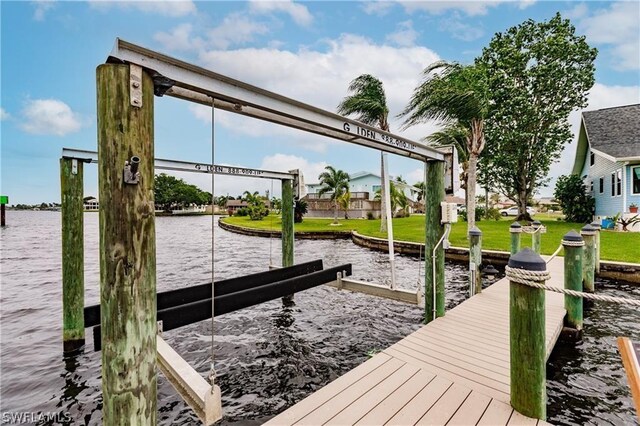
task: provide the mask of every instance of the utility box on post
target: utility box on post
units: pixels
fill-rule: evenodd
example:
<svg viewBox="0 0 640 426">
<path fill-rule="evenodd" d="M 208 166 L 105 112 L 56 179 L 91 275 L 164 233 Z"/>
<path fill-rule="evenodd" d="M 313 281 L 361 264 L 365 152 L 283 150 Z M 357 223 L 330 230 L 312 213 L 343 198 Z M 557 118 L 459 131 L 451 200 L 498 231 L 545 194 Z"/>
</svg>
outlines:
<svg viewBox="0 0 640 426">
<path fill-rule="evenodd" d="M 441 223 L 445 224 L 446 223 L 456 223 L 458 220 L 457 209 L 457 205 L 454 203 L 441 202 Z"/>
</svg>

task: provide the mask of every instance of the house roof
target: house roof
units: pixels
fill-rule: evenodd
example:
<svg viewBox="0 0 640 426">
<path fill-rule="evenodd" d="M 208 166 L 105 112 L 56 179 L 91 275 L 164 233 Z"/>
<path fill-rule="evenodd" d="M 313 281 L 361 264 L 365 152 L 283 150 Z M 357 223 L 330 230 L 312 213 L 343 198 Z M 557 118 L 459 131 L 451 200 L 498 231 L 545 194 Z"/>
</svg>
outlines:
<svg viewBox="0 0 640 426">
<path fill-rule="evenodd" d="M 640 156 L 640 104 L 583 112 L 583 120 L 590 146 L 594 149 L 617 159 L 623 158 Z"/>
<path fill-rule="evenodd" d="M 589 149 L 614 161 L 624 161 L 640 159 L 640 104 L 627 105 L 583 112 L 573 170 L 572 174 L 580 174 L 587 158 Z"/>
<path fill-rule="evenodd" d="M 246 201 L 240 200 L 229 200 L 226 202 L 226 206 L 228 207 L 241 206 L 241 207 L 246 206 L 248 205 Z"/>
</svg>

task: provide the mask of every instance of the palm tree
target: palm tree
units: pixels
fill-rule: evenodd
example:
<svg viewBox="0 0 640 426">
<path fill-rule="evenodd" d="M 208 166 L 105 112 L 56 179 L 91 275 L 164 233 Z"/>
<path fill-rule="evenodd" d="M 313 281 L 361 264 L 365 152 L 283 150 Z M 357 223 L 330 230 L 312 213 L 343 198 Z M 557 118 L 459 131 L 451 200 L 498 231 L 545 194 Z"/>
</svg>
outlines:
<svg viewBox="0 0 640 426">
<path fill-rule="evenodd" d="M 422 139 L 432 146 L 437 147 L 452 146 L 456 149 L 461 168 L 460 179 L 461 177 L 461 188 L 465 190 L 465 195 L 467 192 L 467 185 L 469 158 L 469 152 L 467 143 L 467 139 L 470 131 L 457 123 L 451 123 L 440 130 Z"/>
<path fill-rule="evenodd" d="M 391 212 L 393 217 L 398 209 L 399 209 L 405 212 L 409 204 L 407 197 L 403 191 L 399 190 L 392 180 L 390 181 L 389 192 L 391 204 Z M 380 190 L 377 190 L 374 199 L 376 200 L 380 200 L 382 195 Z"/>
<path fill-rule="evenodd" d="M 337 198 L 337 201 L 340 207 L 344 212 L 344 218 L 348 220 L 348 210 L 349 210 L 351 194 L 349 190 L 345 192 Z"/>
<path fill-rule="evenodd" d="M 387 105 L 386 97 L 383 84 L 379 79 L 369 74 L 362 74 L 349 83 L 348 91 L 352 94 L 345 97 L 338 106 L 337 110 L 339 114 L 348 115 L 356 115 L 357 120 L 369 125 L 375 126 L 384 131 L 390 131 L 388 119 L 389 109 Z M 381 232 L 386 232 L 386 218 L 384 214 L 385 204 L 385 196 L 381 197 Z M 384 153 L 381 152 L 381 187 L 383 195 L 385 186 L 384 179 Z"/>
<path fill-rule="evenodd" d="M 247 204 L 252 205 L 258 205 L 262 203 L 262 200 L 260 196 L 258 191 L 256 191 L 252 193 L 249 191 L 245 191 L 242 198 Z"/>
<path fill-rule="evenodd" d="M 416 200 L 417 202 L 421 202 L 424 196 L 425 191 L 426 189 L 426 185 L 424 181 L 421 181 L 416 183 L 413 185 L 417 190 L 418 188 Z"/>
<path fill-rule="evenodd" d="M 468 167 L 466 195 L 468 218 L 468 230 L 475 226 L 475 195 L 477 164 L 479 155 L 485 147 L 484 125 L 489 109 L 487 74 L 485 69 L 478 65 L 464 65 L 440 61 L 432 64 L 423 71 L 424 80 L 414 91 L 408 105 L 400 115 L 405 117 L 404 128 L 430 120 L 442 121 L 447 127 L 456 125 L 466 129 L 467 133 L 465 137 L 466 147 L 468 154 Z"/>
<path fill-rule="evenodd" d="M 326 193 L 332 193 L 330 198 L 334 204 L 334 223 L 338 223 L 337 213 L 338 205 L 338 200 L 344 193 L 349 191 L 349 182 L 350 178 L 348 173 L 330 166 L 326 166 L 324 171 L 318 177 L 320 184 L 324 185 L 318 192 L 320 197 Z"/>
</svg>

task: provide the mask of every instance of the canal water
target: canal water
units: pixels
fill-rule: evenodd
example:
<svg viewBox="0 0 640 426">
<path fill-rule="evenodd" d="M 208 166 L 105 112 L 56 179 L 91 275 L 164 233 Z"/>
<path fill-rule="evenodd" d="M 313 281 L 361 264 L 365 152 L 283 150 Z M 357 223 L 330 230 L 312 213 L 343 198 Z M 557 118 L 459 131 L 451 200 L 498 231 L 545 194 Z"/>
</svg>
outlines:
<svg viewBox="0 0 640 426">
<path fill-rule="evenodd" d="M 279 300 L 220 316 L 214 321 L 216 378 L 223 392 L 224 424 L 260 424 L 366 360 L 369 355 L 396 342 L 419 327 L 423 315 L 419 308 L 370 296 L 339 291 L 322 286 L 295 295 L 295 306 L 285 308 Z M 60 213 L 51 212 L 11 212 L 6 215 L 10 226 L 1 230 L 0 347 L 0 412 L 58 414 L 40 424 L 101 424 L 100 353 L 93 352 L 90 335 L 85 353 L 69 359 L 61 354 L 61 272 Z M 577 347 L 559 346 L 552 355 L 549 366 L 549 421 L 558 424 L 632 424 L 636 422 L 628 389 L 615 344 L 615 336 L 626 335 L 640 341 L 637 311 L 619 305 L 595 305 L 587 312 L 585 341 Z M 157 218 L 157 291 L 180 288 L 210 281 L 211 264 L 211 216 Z M 215 280 L 267 270 L 269 263 L 279 264 L 280 240 L 234 235 L 215 226 Z M 296 241 L 296 262 L 322 258 L 326 267 L 352 262 L 356 279 L 385 283 L 390 281 L 386 255 L 356 246 L 349 241 L 303 241 Z M 188 362 L 206 377 L 210 363 L 211 322 L 207 321 L 164 333 L 166 339 Z M 99 302 L 98 213 L 85 213 L 85 273 L 86 305 Z M 159 424 L 184 425 L 196 423 L 194 415 L 160 374 L 158 388 Z M 447 309 L 466 299 L 467 283 L 464 265 L 447 264 Z M 402 256 L 397 259 L 398 286 L 415 290 L 423 272 L 417 259 Z M 640 288 L 599 281 L 598 292 L 640 298 Z"/>
</svg>

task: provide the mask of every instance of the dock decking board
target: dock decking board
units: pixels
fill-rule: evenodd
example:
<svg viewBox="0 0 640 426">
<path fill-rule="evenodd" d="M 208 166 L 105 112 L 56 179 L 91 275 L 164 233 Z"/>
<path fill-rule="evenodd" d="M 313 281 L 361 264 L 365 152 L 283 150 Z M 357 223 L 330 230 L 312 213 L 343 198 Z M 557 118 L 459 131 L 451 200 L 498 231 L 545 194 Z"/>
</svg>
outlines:
<svg viewBox="0 0 640 426">
<path fill-rule="evenodd" d="M 465 301 L 436 320 L 414 332 L 269 421 L 268 425 L 352 425 L 406 425 L 410 424 L 459 425 L 545 425 L 549 423 L 528 418 L 513 410 L 509 404 L 510 381 L 509 376 L 509 282 L 503 278 L 479 294 Z M 565 314 L 563 295 L 546 292 L 546 350 L 549 357 L 562 328 Z M 552 276 L 550 285 L 563 287 L 563 262 L 561 258 L 552 261 L 547 267 Z"/>
</svg>

